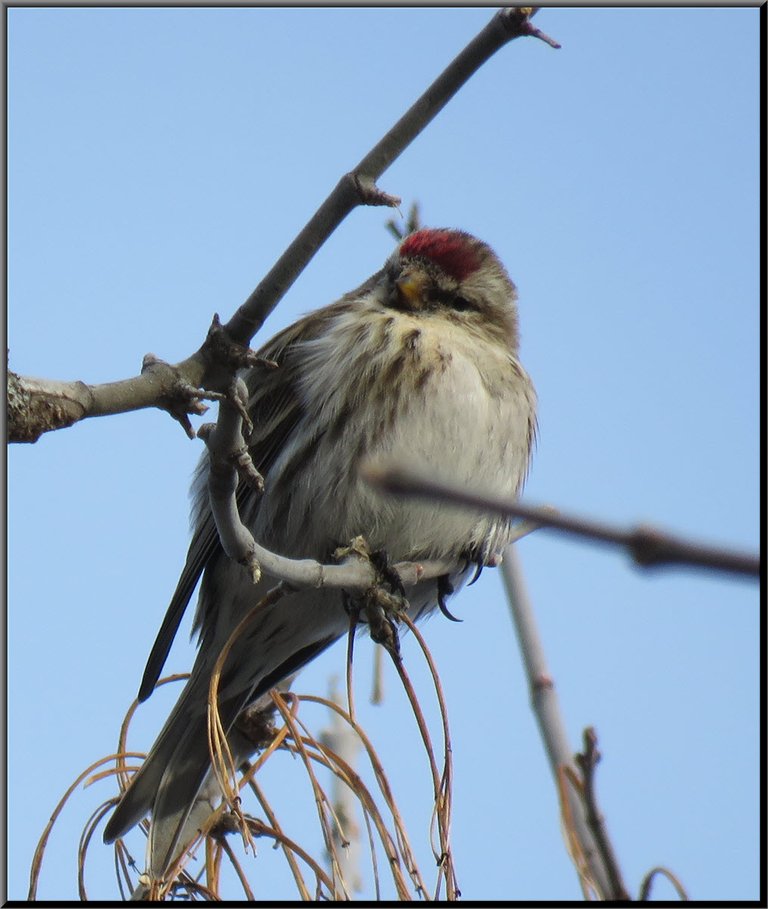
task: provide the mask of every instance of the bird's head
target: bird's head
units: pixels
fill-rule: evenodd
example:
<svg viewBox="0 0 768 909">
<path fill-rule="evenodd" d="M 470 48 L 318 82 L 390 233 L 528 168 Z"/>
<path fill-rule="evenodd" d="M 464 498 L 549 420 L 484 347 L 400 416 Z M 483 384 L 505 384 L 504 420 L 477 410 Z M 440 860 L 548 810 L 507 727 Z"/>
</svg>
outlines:
<svg viewBox="0 0 768 909">
<path fill-rule="evenodd" d="M 475 327 L 501 334 L 505 343 L 515 346 L 517 341 L 516 290 L 499 259 L 488 245 L 465 232 L 449 229 L 422 229 L 407 236 L 389 259 L 384 269 L 385 305 L 395 309 L 416 314 L 443 316 L 468 328 Z"/>
</svg>

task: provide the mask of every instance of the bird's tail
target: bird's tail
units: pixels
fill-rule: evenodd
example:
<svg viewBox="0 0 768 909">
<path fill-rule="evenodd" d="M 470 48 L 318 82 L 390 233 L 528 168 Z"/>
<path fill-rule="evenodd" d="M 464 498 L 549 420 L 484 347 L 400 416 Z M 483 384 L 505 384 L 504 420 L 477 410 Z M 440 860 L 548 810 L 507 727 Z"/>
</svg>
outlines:
<svg viewBox="0 0 768 909">
<path fill-rule="evenodd" d="M 191 676 L 149 754 L 116 807 L 105 829 L 104 840 L 108 843 L 122 836 L 151 811 L 148 870 L 153 879 L 163 879 L 167 869 L 190 844 L 222 795 L 211 767 L 207 727 L 207 705 L 212 666 L 218 653 L 212 642 L 207 648 L 204 641 Z M 337 591 L 303 591 L 281 602 L 280 609 L 269 610 L 234 646 L 221 677 L 219 715 L 236 768 L 253 752 L 253 747 L 233 726 L 240 711 L 254 703 L 291 674 L 295 673 L 343 634 L 349 622 L 339 604 Z"/>
<path fill-rule="evenodd" d="M 196 673 L 188 682 L 143 765 L 136 774 L 105 828 L 104 840 L 108 843 L 123 835 L 151 811 L 153 818 L 150 836 L 150 873 L 161 876 L 168 866 L 189 843 L 221 794 L 213 779 L 207 779 L 211 768 L 207 730 L 207 705 L 209 677 L 208 673 Z M 232 698 L 218 706 L 223 729 L 229 730 L 246 698 Z"/>
</svg>

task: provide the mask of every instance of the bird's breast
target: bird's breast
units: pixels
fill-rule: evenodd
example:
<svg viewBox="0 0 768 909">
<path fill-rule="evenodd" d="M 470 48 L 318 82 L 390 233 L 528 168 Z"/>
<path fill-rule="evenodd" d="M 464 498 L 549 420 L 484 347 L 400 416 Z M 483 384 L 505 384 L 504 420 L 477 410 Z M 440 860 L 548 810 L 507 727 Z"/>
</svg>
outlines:
<svg viewBox="0 0 768 909">
<path fill-rule="evenodd" d="M 357 474 L 361 459 L 405 464 L 456 484 L 514 494 L 520 485 L 528 458 L 526 401 L 517 393 L 509 352 L 497 345 L 481 345 L 447 320 L 379 311 L 366 314 L 346 313 L 323 337 L 302 344 L 300 388 L 303 416 L 268 477 L 264 500 L 259 509 L 264 534 L 288 556 L 325 558 L 328 551 L 361 533 L 374 549 L 384 548 L 395 559 L 439 557 L 482 548 L 501 526 L 499 520 L 448 505 L 386 496 L 375 491 Z M 285 551 L 297 540 L 301 551 Z M 280 479 L 291 476 L 289 487 Z"/>
</svg>

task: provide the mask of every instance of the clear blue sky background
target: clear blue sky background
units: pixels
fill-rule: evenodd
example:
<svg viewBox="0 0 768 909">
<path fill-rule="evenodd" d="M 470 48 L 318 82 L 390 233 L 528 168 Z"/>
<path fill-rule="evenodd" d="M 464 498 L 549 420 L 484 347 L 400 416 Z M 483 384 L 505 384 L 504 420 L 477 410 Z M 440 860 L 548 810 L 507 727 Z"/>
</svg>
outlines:
<svg viewBox="0 0 768 909">
<path fill-rule="evenodd" d="M 519 287 L 524 359 L 540 395 L 540 439 L 525 498 L 624 524 L 645 520 L 697 538 L 755 550 L 758 542 L 758 11 L 754 9 L 545 9 L 536 22 L 564 44 L 559 52 L 533 40 L 514 42 L 495 56 L 380 181 L 383 189 L 420 203 L 426 224 L 465 228 L 493 244 Z M 8 340 L 11 368 L 25 374 L 100 382 L 135 374 L 147 350 L 174 362 L 198 347 L 214 311 L 231 315 L 328 192 L 492 15 L 489 9 L 11 9 L 8 14 Z M 574 748 L 585 725 L 596 725 L 604 757 L 599 773 L 599 796 L 630 890 L 655 863 L 671 866 L 698 900 L 758 897 L 758 584 L 686 571 L 637 572 L 621 554 L 541 532 L 519 546 Z M 34 846 L 60 794 L 88 763 L 111 751 L 187 549 L 187 481 L 202 448 L 159 411 L 89 422 L 9 451 L 8 746 L 9 897 L 24 898 Z M 535 726 L 499 576 L 490 570 L 451 606 L 462 626 L 435 617 L 424 629 L 442 672 L 451 714 L 456 772 L 453 844 L 464 898 L 580 899 L 577 879 L 563 847 L 553 786 Z M 262 340 L 309 309 L 326 304 L 376 270 L 391 250 L 383 209 L 353 212 L 269 319 Z M 425 874 L 434 874 L 428 846 L 429 779 L 411 719 L 389 674 L 387 702 L 362 716 L 381 747 Z M 75 899 L 78 831 L 110 787 L 80 792 L 52 836 L 38 896 Z M 319 851 L 320 835 L 305 822 L 314 808 L 297 766 L 287 762 L 269 780 L 288 832 Z M 279 856 L 264 843 L 247 867 L 261 898 L 294 896 Z M 173 699 L 167 694 L 141 707 L 131 745 L 148 748 Z M 109 849 L 95 845 L 88 877 L 92 899 L 116 897 Z M 322 693 L 345 657 L 337 647 L 302 675 L 297 690 Z M 168 665 L 177 672 L 191 664 L 187 622 Z M 364 708 L 368 644 L 360 648 L 358 700 Z"/>
</svg>

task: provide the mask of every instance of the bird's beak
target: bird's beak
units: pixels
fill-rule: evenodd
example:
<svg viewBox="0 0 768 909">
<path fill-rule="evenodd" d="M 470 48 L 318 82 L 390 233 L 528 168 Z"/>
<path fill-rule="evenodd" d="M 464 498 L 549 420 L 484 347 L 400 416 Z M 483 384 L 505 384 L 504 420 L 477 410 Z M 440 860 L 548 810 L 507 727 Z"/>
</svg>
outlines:
<svg viewBox="0 0 768 909">
<path fill-rule="evenodd" d="M 423 307 L 424 297 L 424 291 L 427 279 L 423 272 L 404 270 L 395 282 L 395 287 L 399 304 L 403 309 L 418 310 Z"/>
</svg>

